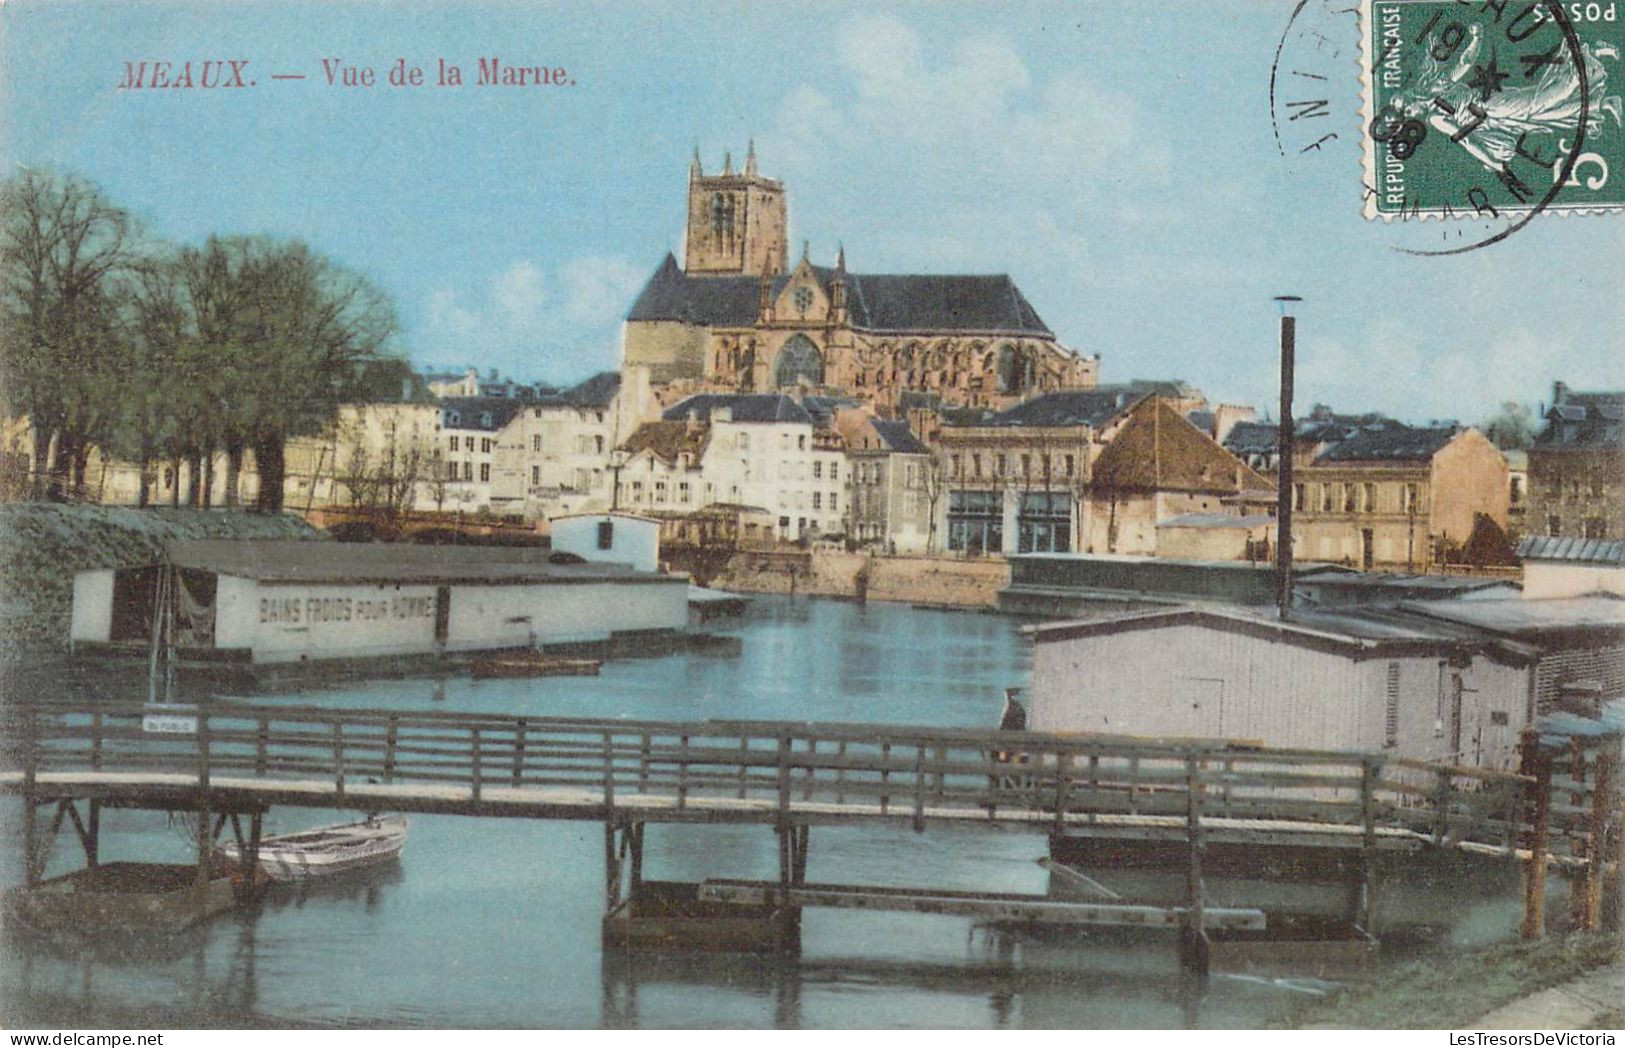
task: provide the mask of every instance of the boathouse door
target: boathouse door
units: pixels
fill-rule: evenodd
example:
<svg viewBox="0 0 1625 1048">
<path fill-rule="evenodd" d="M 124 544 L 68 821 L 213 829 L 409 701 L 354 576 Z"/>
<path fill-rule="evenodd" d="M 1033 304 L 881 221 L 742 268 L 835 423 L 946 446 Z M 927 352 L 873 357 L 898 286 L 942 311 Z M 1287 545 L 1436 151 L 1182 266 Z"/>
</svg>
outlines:
<svg viewBox="0 0 1625 1048">
<path fill-rule="evenodd" d="M 445 586 L 439 586 L 436 591 L 434 618 L 434 637 L 437 645 L 443 648 L 449 638 L 450 588 Z"/>
</svg>

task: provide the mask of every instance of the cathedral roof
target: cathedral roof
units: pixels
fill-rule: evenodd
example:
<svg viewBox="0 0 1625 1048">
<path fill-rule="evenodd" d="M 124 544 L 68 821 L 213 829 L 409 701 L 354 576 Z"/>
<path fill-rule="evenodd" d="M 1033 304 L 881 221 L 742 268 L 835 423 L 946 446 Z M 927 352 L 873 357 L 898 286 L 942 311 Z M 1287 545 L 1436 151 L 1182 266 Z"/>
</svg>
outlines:
<svg viewBox="0 0 1625 1048">
<path fill-rule="evenodd" d="M 847 274 L 848 304 L 852 327 L 870 331 L 917 332 L 954 331 L 1048 335 L 1052 334 L 1009 275 Z M 760 278 L 753 276 L 697 276 L 684 273 L 669 252 L 635 301 L 627 317 L 629 321 L 677 321 L 706 326 L 751 327 L 757 322 L 760 298 Z M 790 278 L 783 274 L 771 278 L 771 291 L 776 297 Z M 819 280 L 827 284 L 836 276 L 832 269 L 812 267 Z"/>
</svg>

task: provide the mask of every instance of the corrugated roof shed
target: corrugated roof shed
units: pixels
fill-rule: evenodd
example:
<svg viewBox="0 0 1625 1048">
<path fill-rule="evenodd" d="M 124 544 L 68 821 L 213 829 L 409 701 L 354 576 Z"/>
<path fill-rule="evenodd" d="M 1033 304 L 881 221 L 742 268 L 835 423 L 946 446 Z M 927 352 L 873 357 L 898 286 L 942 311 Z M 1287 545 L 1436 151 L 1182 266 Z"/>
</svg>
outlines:
<svg viewBox="0 0 1625 1048">
<path fill-rule="evenodd" d="M 1625 599 L 1602 595 L 1578 597 L 1466 601 L 1410 602 L 1401 605 L 1402 609 L 1416 614 L 1461 624 L 1510 637 L 1535 638 L 1545 634 L 1583 630 L 1625 634 Z"/>
<path fill-rule="evenodd" d="M 1625 562 L 1625 542 L 1615 540 L 1587 539 L 1553 536 L 1532 536 L 1523 537 L 1518 547 L 1518 556 L 1524 560 L 1552 561 L 1604 565 L 1618 565 Z"/>
</svg>

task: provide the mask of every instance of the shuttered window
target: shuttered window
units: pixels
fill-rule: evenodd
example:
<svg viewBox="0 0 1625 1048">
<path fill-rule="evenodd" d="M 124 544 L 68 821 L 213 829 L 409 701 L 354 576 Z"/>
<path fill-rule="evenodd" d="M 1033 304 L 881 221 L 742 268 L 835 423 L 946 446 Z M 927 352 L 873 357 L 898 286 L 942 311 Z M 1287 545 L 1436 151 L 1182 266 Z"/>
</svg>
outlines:
<svg viewBox="0 0 1625 1048">
<path fill-rule="evenodd" d="M 1397 745 L 1398 737 L 1399 689 L 1400 668 L 1398 662 L 1390 662 L 1387 667 L 1386 684 L 1385 728 L 1385 748 L 1392 748 Z"/>
</svg>

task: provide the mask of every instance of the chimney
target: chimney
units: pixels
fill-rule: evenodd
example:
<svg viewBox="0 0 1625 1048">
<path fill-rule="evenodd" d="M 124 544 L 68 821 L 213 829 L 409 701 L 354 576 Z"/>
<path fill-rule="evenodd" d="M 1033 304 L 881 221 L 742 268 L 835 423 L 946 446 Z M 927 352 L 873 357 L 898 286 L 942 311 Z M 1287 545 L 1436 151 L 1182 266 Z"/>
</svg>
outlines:
<svg viewBox="0 0 1625 1048">
<path fill-rule="evenodd" d="M 1553 388 L 1553 406 L 1555 407 L 1566 402 L 1570 391 L 1568 386 L 1563 381 L 1555 381 Z"/>
</svg>

